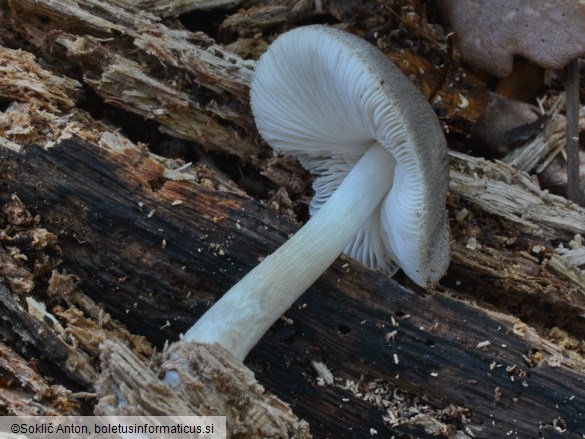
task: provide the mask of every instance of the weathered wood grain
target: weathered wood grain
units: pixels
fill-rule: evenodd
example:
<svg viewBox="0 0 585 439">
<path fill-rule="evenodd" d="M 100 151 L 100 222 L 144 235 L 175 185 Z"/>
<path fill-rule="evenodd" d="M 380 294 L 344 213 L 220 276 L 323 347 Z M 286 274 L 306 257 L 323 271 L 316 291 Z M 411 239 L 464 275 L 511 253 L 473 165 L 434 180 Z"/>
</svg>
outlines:
<svg viewBox="0 0 585 439">
<path fill-rule="evenodd" d="M 365 386 L 395 386 L 412 395 L 422 395 L 435 412 L 451 407 L 455 415 L 445 421 L 458 429 L 470 428 L 479 437 L 503 437 L 511 431 L 518 437 L 535 437 L 542 428 L 560 417 L 568 429 L 564 436 L 577 438 L 585 424 L 583 374 L 562 364 L 562 353 L 540 339 L 517 336 L 509 320 L 493 318 L 481 310 L 444 295 L 413 293 L 388 278 L 352 262 L 339 261 L 325 273 L 286 315 L 292 322 L 278 322 L 246 361 L 266 388 L 291 404 L 296 414 L 309 422 L 316 437 L 364 437 L 371 428 L 388 432 L 381 421 L 384 412 L 372 402 L 364 406 Z M 208 189 L 191 183 L 164 180 L 162 166 L 135 148 L 116 153 L 73 139 L 46 150 L 32 145 L 21 154 L 5 149 L 0 152 L 0 168 L 5 194 L 16 192 L 60 239 L 66 266 L 84 280 L 84 290 L 130 327 L 159 344 L 173 339 L 231 285 L 297 228 L 247 197 Z M 323 361 L 340 381 L 329 387 L 318 387 L 310 360 Z M 412 416 L 395 429 L 418 438 L 423 420 Z"/>
<path fill-rule="evenodd" d="M 244 160 L 250 160 L 263 150 L 251 137 L 256 134 L 248 132 L 253 125 L 248 108 L 248 90 L 253 64 L 227 51 L 203 34 L 170 29 L 151 16 L 134 13 L 109 3 L 93 0 L 67 0 L 59 2 L 33 0 L 15 1 L 1 0 L 9 12 L 4 24 L 15 29 L 46 53 L 65 60 L 69 66 L 82 67 L 85 81 L 106 101 L 159 123 L 162 130 L 177 137 L 198 142 L 207 149 L 225 151 Z M 126 35 L 119 41 L 117 35 Z"/>
</svg>

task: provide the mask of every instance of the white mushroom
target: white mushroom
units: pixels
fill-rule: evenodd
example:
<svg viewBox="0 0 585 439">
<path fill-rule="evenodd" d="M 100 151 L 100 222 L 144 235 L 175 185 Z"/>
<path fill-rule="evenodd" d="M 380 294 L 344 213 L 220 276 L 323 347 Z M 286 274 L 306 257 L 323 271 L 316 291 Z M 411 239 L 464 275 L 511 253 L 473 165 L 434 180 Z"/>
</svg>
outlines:
<svg viewBox="0 0 585 439">
<path fill-rule="evenodd" d="M 257 64 L 251 86 L 251 105 L 258 129 L 265 141 L 279 152 L 297 157 L 305 167 L 315 175 L 314 187 L 316 194 L 310 205 L 312 217 L 296 234 L 228 291 L 185 335 L 185 340 L 209 343 L 217 342 L 242 360 L 268 329 L 333 262 L 343 251 L 371 267 L 394 273 L 397 265 L 416 283 L 425 287 L 437 282 L 446 271 L 450 259 L 449 230 L 445 204 L 448 182 L 448 164 L 446 144 L 439 122 L 427 101 L 411 82 L 378 50 L 362 39 L 331 27 L 316 25 L 299 28 L 282 35 L 273 43 Z"/>
</svg>

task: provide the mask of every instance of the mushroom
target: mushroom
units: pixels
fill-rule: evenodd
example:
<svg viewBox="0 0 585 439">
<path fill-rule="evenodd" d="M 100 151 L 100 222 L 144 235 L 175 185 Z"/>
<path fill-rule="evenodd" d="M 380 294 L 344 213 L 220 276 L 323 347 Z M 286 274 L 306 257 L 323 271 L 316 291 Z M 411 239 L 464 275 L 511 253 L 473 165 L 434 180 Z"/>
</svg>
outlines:
<svg viewBox="0 0 585 439">
<path fill-rule="evenodd" d="M 206 312 L 184 336 L 184 341 L 218 343 L 242 360 L 268 329 L 325 270 L 344 252 L 373 268 L 393 273 L 400 267 L 419 286 L 428 287 L 438 281 L 446 271 L 450 260 L 449 227 L 445 204 L 448 185 L 448 162 L 446 142 L 436 115 L 422 94 L 382 53 L 364 40 L 343 31 L 323 25 L 312 25 L 295 29 L 278 37 L 257 64 L 251 85 L 251 107 L 260 134 L 277 152 L 296 157 L 314 176 L 315 195 L 310 206 L 312 217 L 297 233 L 250 272 Z"/>
</svg>

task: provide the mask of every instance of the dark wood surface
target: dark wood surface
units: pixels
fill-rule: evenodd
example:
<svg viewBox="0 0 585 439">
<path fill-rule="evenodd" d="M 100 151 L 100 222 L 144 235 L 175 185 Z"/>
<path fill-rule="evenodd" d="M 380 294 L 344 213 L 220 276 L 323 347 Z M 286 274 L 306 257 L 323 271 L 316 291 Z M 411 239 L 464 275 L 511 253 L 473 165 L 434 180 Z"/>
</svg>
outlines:
<svg viewBox="0 0 585 439">
<path fill-rule="evenodd" d="M 418 406 L 428 405 L 435 411 L 444 410 L 444 422 L 483 438 L 519 438 L 556 437 L 553 422 L 567 429 L 562 438 L 581 438 L 585 430 L 585 375 L 564 365 L 549 366 L 554 349 L 535 335 L 513 333 L 514 318 L 489 313 L 445 294 L 412 292 L 385 276 L 348 261 L 337 261 L 285 315 L 291 322 L 278 321 L 245 361 L 263 385 L 292 406 L 296 414 L 308 421 L 316 438 L 370 437 L 371 427 L 382 437 L 435 437 L 415 421 L 392 429 L 382 423 L 382 409 L 342 388 L 346 380 L 398 387 L 406 398 L 418 398 Z M 63 267 L 80 277 L 83 290 L 135 333 L 143 334 L 159 346 L 178 337 L 211 303 L 298 228 L 249 197 L 163 178 L 163 167 L 141 151 L 112 152 L 73 138 L 46 150 L 33 145 L 21 153 L 0 149 L 1 202 L 16 193 L 34 215 L 41 215 L 44 226 L 59 236 L 64 261 Z M 310 360 L 323 361 L 340 381 L 329 387 L 319 387 Z M 15 325 L 20 325 L 18 313 L 11 314 Z M 462 424 L 462 413 L 469 423 Z"/>
</svg>

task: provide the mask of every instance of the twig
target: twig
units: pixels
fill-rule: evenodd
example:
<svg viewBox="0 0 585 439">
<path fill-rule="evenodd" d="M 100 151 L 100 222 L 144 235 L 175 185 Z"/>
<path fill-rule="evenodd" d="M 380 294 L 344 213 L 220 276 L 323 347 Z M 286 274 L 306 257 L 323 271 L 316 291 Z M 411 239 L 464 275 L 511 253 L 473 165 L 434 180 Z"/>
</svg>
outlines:
<svg viewBox="0 0 585 439">
<path fill-rule="evenodd" d="M 567 152 L 567 193 L 570 200 L 582 206 L 584 205 L 583 195 L 580 189 L 580 179 L 579 168 L 580 164 L 579 155 L 579 77 L 578 58 L 569 63 L 566 69 L 566 130 Z"/>
<path fill-rule="evenodd" d="M 536 136 L 519 148 L 514 149 L 505 156 L 501 160 L 519 170 L 527 172 L 531 172 L 536 169 L 537 174 L 541 173 L 560 152 L 564 151 L 566 143 L 565 141 L 566 121 L 565 117 L 559 115 L 560 111 L 565 107 L 565 97 L 562 93 L 553 103 L 546 112 L 539 101 L 538 103 L 542 116 L 533 123 L 540 125 L 540 130 Z"/>
<path fill-rule="evenodd" d="M 437 94 L 446 81 L 449 69 L 453 63 L 453 43 L 457 35 L 453 32 L 450 32 L 445 39 L 447 47 L 446 51 L 443 55 L 443 62 L 440 68 L 439 76 L 430 94 L 429 95 L 428 100 L 432 103 Z"/>
</svg>

